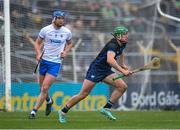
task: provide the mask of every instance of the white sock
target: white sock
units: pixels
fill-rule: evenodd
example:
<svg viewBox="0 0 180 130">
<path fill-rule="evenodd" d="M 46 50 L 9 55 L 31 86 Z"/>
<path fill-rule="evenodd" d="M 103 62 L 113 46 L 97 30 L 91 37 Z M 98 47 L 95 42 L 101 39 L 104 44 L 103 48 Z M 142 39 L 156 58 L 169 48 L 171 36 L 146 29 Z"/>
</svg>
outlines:
<svg viewBox="0 0 180 130">
<path fill-rule="evenodd" d="M 32 110 L 31 113 L 32 114 L 34 114 L 35 116 L 36 112 Z"/>
<path fill-rule="evenodd" d="M 49 104 L 52 103 L 52 99 L 50 97 L 50 100 L 45 104 Z"/>
</svg>

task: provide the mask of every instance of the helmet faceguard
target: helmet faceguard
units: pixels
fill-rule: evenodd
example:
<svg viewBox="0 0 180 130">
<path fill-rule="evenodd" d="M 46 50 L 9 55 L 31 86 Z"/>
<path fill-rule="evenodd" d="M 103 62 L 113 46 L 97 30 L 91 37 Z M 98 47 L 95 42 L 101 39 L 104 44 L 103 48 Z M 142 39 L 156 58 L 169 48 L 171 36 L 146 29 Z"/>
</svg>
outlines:
<svg viewBox="0 0 180 130">
<path fill-rule="evenodd" d="M 118 26 L 117 28 L 116 26 L 113 32 L 113 35 L 116 36 L 121 36 L 127 33 L 128 31 L 128 29 L 126 27 L 122 26 Z"/>
</svg>

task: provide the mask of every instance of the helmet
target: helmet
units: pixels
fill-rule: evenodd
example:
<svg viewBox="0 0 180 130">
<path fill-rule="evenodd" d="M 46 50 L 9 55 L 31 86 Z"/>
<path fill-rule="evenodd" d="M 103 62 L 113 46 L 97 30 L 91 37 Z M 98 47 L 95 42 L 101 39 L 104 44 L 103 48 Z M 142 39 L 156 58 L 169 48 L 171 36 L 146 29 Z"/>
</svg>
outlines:
<svg viewBox="0 0 180 130">
<path fill-rule="evenodd" d="M 126 27 L 122 26 L 119 26 L 115 27 L 113 34 L 115 36 L 119 36 L 124 34 L 128 32 L 128 29 Z"/>
<path fill-rule="evenodd" d="M 65 12 L 63 12 L 59 10 L 58 11 L 54 11 L 53 13 L 53 17 L 61 17 L 61 16 L 65 17 Z"/>
</svg>

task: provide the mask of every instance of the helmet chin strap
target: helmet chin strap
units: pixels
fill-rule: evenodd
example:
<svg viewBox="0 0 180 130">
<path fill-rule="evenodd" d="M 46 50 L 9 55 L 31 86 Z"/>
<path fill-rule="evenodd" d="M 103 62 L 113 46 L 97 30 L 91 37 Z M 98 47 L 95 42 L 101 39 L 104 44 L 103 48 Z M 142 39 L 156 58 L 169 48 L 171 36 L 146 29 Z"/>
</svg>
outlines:
<svg viewBox="0 0 180 130">
<path fill-rule="evenodd" d="M 116 37 L 118 36 L 115 36 L 112 32 L 111 34 L 116 40 L 121 41 Z M 121 40 L 121 35 L 120 38 Z"/>
<path fill-rule="evenodd" d="M 113 35 L 113 36 L 117 41 L 121 46 L 123 44 L 121 43 L 126 43 L 126 42 L 119 40 L 112 32 L 111 35 Z M 120 36 L 120 40 L 122 37 L 123 36 Z"/>
</svg>

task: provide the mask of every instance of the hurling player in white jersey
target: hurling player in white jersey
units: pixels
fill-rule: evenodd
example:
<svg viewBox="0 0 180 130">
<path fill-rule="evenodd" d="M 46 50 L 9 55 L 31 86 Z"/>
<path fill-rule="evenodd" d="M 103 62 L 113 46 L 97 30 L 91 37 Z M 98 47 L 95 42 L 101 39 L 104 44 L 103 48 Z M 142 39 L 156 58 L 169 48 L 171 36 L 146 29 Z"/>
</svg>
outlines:
<svg viewBox="0 0 180 130">
<path fill-rule="evenodd" d="M 53 102 L 52 98 L 49 96 L 48 91 L 51 85 L 56 78 L 59 72 L 62 67 L 62 61 L 67 55 L 67 54 L 73 46 L 71 39 L 72 39 L 72 35 L 71 31 L 67 28 L 63 26 L 66 14 L 66 13 L 59 10 L 53 12 L 53 17 L 52 24 L 49 25 L 41 29 L 38 37 L 35 42 L 35 43 L 36 58 L 38 62 L 40 60 L 39 72 L 40 76 L 39 75 L 40 89 L 40 94 L 37 99 L 36 104 L 32 110 L 29 116 L 30 120 L 36 117 L 36 114 L 38 110 L 44 101 L 46 100 L 46 108 L 45 115 L 49 115 L 51 111 L 51 109 Z M 44 43 L 44 49 L 43 47 L 44 52 L 41 60 L 40 56 L 41 58 L 41 44 Z"/>
</svg>

